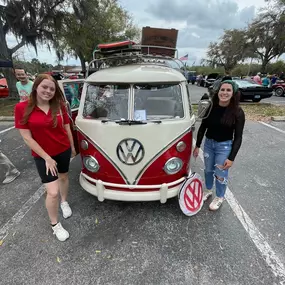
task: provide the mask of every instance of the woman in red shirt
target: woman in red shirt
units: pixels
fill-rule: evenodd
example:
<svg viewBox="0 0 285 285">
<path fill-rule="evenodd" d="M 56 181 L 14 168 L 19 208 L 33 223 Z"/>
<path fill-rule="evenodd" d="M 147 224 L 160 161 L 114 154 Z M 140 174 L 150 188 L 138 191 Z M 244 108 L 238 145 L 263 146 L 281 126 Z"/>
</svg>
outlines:
<svg viewBox="0 0 285 285">
<path fill-rule="evenodd" d="M 59 193 L 61 196 L 61 207 L 64 219 L 70 217 L 72 212 L 68 203 L 67 198 L 69 183 L 68 173 L 70 160 L 70 157 L 76 154 L 72 135 L 69 123 L 69 118 L 66 109 L 64 97 L 57 82 L 50 75 L 42 74 L 37 77 L 33 85 L 32 92 L 28 101 L 19 103 L 15 107 L 15 126 L 20 132 L 25 142 L 31 149 L 37 169 L 42 181 L 45 185 L 47 194 L 46 199 L 46 206 L 54 234 L 60 241 L 64 241 L 69 237 L 69 233 L 64 229 L 58 219 Z"/>
</svg>

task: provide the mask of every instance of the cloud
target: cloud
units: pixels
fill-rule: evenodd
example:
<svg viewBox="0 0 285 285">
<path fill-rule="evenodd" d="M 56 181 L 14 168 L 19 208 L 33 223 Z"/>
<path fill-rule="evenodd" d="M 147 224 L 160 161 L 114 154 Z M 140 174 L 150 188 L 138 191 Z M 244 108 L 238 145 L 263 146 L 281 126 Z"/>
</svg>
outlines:
<svg viewBox="0 0 285 285">
<path fill-rule="evenodd" d="M 177 48 L 185 50 L 188 46 L 188 50 L 195 52 L 198 58 L 202 53 L 204 58 L 205 56 L 206 50 L 210 43 L 210 42 L 217 41 L 223 33 L 224 29 L 245 28 L 250 21 L 255 17 L 256 7 L 252 5 L 248 7 L 246 6 L 242 8 L 233 0 L 226 1 L 220 0 L 203 0 L 195 1 L 194 5 L 192 1 L 178 0 L 159 0 L 155 3 L 149 3 L 144 12 L 153 18 L 153 21 L 160 21 L 162 25 L 156 27 L 175 27 L 180 26 L 178 37 Z M 196 53 L 199 49 L 203 52 Z"/>
<path fill-rule="evenodd" d="M 255 14 L 255 6 L 246 7 L 241 10 L 240 11 L 237 2 L 231 1 L 223 1 L 203 0 L 195 1 L 194 6 L 192 1 L 174 0 L 160 0 L 153 4 L 149 4 L 145 11 L 152 16 L 161 20 L 177 22 L 185 21 L 186 19 L 188 27 L 194 26 L 205 29 L 219 30 L 244 27 L 247 21 L 251 20 Z"/>
<path fill-rule="evenodd" d="M 18 44 L 18 42 L 14 35 L 10 34 L 9 33 L 6 37 L 7 43 L 8 43 L 8 47 L 11 48 Z"/>
<path fill-rule="evenodd" d="M 210 42 L 217 41 L 223 33 L 224 29 L 243 28 L 254 18 L 255 14 L 260 7 L 265 4 L 264 0 L 197 0 L 194 2 L 190 0 L 146 0 L 142 1 L 126 0 L 119 0 L 120 5 L 128 11 L 133 18 L 135 24 L 140 27 L 147 26 L 162 28 L 175 28 L 179 30 L 177 46 L 179 53 L 179 57 L 189 53 L 188 65 L 195 61 L 198 62 L 206 56 L 206 52 Z M 44 62 L 56 64 L 56 56 L 54 51 L 51 53 L 44 47 L 39 48 L 38 57 L 32 48 L 27 49 L 26 47 L 21 49 L 24 54 L 26 59 L 29 60 L 35 57 Z M 62 64 L 75 64 L 80 65 L 79 61 L 71 57 L 67 62 L 63 60 Z M 8 44 L 14 46 L 17 42 L 15 38 L 9 36 Z"/>
<path fill-rule="evenodd" d="M 191 35 L 192 36 L 196 38 L 200 38 L 201 37 L 194 32 L 192 32 Z"/>
</svg>

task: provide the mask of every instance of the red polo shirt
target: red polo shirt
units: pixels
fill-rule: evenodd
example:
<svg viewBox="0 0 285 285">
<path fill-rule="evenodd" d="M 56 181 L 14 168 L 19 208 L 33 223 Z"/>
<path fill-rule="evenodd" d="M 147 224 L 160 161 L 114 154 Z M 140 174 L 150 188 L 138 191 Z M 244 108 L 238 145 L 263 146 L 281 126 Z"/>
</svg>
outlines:
<svg viewBox="0 0 285 285">
<path fill-rule="evenodd" d="M 46 113 L 36 106 L 30 115 L 27 124 L 23 124 L 21 123 L 28 101 L 16 104 L 15 109 L 15 128 L 20 129 L 29 129 L 31 133 L 33 138 L 42 148 L 48 155 L 53 156 L 57 155 L 65 151 L 70 148 L 70 142 L 68 138 L 67 132 L 64 128 L 63 124 L 69 124 L 69 119 L 68 115 L 66 111 L 62 111 L 62 116 L 59 111 L 57 115 L 57 126 L 53 128 L 53 123 L 52 119 L 51 110 L 49 110 L 47 115 Z M 32 155 L 36 157 L 40 156 L 33 151 L 32 150 Z"/>
</svg>

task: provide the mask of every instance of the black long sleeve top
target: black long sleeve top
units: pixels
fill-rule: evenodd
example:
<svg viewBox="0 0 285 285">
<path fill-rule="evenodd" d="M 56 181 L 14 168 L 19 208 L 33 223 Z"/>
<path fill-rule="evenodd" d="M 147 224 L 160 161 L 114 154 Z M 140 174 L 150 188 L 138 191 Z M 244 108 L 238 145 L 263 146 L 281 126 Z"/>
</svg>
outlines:
<svg viewBox="0 0 285 285">
<path fill-rule="evenodd" d="M 223 116 L 226 110 L 226 107 L 218 106 L 214 106 L 212 109 L 208 118 L 202 120 L 202 122 L 198 131 L 196 145 L 199 149 L 206 131 L 206 136 L 208 139 L 212 139 L 218 142 L 226 141 L 229 140 L 233 140 L 232 149 L 228 159 L 233 162 L 240 148 L 242 142 L 242 138 L 245 121 L 245 116 L 244 112 L 240 107 L 235 119 L 235 123 L 231 126 L 226 125 L 221 122 Z"/>
</svg>

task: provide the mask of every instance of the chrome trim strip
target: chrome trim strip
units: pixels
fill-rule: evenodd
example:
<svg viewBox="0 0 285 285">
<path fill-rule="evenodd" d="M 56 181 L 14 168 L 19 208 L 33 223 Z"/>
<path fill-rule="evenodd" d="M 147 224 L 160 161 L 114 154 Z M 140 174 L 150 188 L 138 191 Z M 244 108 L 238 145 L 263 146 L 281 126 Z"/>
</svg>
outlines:
<svg viewBox="0 0 285 285">
<path fill-rule="evenodd" d="M 129 93 L 129 102 L 128 109 L 129 107 L 128 113 L 128 117 L 129 115 L 128 119 L 130 120 L 134 120 L 134 84 L 130 84 Z"/>
</svg>

